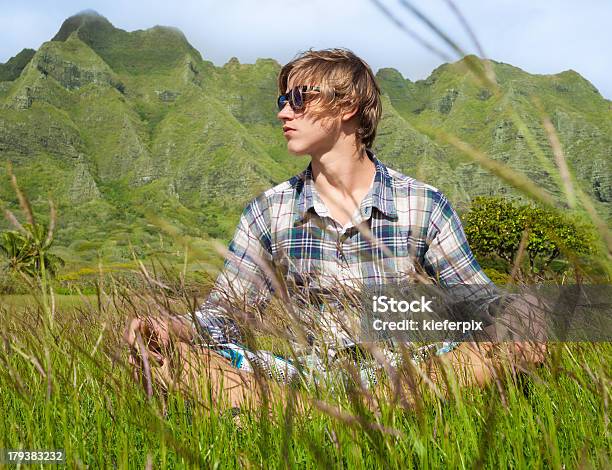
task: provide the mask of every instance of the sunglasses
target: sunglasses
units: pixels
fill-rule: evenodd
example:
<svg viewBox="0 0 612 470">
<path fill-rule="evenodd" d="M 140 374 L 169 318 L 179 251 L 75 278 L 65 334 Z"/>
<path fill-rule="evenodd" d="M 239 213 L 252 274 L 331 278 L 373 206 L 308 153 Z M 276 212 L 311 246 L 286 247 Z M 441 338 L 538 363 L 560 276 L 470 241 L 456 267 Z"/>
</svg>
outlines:
<svg viewBox="0 0 612 470">
<path fill-rule="evenodd" d="M 282 111 L 288 102 L 293 112 L 298 112 L 304 109 L 306 98 L 305 94 L 312 92 L 319 92 L 322 90 L 317 86 L 296 86 L 288 92 L 279 96 L 277 100 L 278 111 Z"/>
</svg>

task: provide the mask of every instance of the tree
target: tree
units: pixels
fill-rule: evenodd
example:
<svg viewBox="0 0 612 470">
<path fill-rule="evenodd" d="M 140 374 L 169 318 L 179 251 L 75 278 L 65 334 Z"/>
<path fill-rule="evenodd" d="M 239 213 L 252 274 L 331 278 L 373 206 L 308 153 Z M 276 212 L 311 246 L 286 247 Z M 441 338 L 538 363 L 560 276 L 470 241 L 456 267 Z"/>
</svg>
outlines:
<svg viewBox="0 0 612 470">
<path fill-rule="evenodd" d="M 10 180 L 22 210 L 25 214 L 27 223 L 21 224 L 15 216 L 8 208 L 4 208 L 4 214 L 9 222 L 17 230 L 0 233 L 0 251 L 8 260 L 8 266 L 10 270 L 30 278 L 41 277 L 44 285 L 48 273 L 53 275 L 58 267 L 64 264 L 63 260 L 59 257 L 50 253 L 50 249 L 52 245 L 56 218 L 55 207 L 50 200 L 50 222 L 48 227 L 36 222 L 30 203 L 17 184 L 17 180 L 9 163 L 8 168 Z"/>
<path fill-rule="evenodd" d="M 58 267 L 64 264 L 63 260 L 59 257 L 49 252 L 52 242 L 52 237 L 47 237 L 47 231 L 43 225 L 37 224 L 33 226 L 29 224 L 22 225 L 23 231 L 6 231 L 0 234 L 0 251 L 8 261 L 7 265 L 10 270 L 18 273 L 22 273 L 32 278 L 42 275 L 44 271 L 53 276 L 56 272 Z"/>
<path fill-rule="evenodd" d="M 476 255 L 485 256 L 497 255 L 511 265 L 516 258 L 522 239 L 526 236 L 525 252 L 529 261 L 529 269 L 533 272 L 547 267 L 563 253 L 577 255 L 592 253 L 594 240 L 592 230 L 552 210 L 530 205 L 516 205 L 510 201 L 499 197 L 478 197 L 473 200 L 471 208 L 464 217 L 464 228 L 472 249 Z"/>
<path fill-rule="evenodd" d="M 486 197 L 476 197 L 473 201 L 470 209 L 465 216 L 464 228 L 472 249 L 476 255 L 487 256 L 494 254 L 511 263 L 520 244 L 524 225 L 520 211 L 510 202 L 502 198 Z"/>
<path fill-rule="evenodd" d="M 537 260 L 544 268 L 549 266 L 553 260 L 557 259 L 562 253 L 574 255 L 585 255 L 593 253 L 594 236 L 592 230 L 555 212 L 540 207 L 527 205 L 522 207 L 523 218 L 525 226 L 529 234 L 526 250 L 531 270 L 535 272 Z"/>
</svg>

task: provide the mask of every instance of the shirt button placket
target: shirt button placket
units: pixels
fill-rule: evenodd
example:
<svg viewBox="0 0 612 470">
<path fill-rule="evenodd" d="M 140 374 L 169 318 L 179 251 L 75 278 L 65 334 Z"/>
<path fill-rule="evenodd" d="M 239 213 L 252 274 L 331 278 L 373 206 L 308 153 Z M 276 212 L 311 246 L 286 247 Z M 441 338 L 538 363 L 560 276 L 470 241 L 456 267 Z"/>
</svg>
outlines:
<svg viewBox="0 0 612 470">
<path fill-rule="evenodd" d="M 341 265 L 344 260 L 345 262 L 345 256 L 343 252 L 343 248 L 340 241 L 338 241 L 336 248 L 336 256 L 339 261 L 337 262 Z"/>
<path fill-rule="evenodd" d="M 343 245 L 347 238 L 348 238 L 345 232 L 340 234 L 337 245 L 337 253 L 338 263 L 340 267 L 340 275 L 343 281 L 348 280 L 350 273 L 348 262 L 347 258 L 345 254 Z"/>
</svg>

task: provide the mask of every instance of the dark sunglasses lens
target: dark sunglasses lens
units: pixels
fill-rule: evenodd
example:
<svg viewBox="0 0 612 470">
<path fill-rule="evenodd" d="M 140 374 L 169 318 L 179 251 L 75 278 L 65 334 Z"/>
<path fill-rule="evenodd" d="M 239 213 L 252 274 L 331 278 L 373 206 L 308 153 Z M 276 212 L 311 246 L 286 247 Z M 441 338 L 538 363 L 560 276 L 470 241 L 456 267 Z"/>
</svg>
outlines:
<svg viewBox="0 0 612 470">
<path fill-rule="evenodd" d="M 303 99 L 300 88 L 294 88 L 291 92 L 293 107 L 294 110 L 298 110 L 302 109 L 303 105 Z"/>
<path fill-rule="evenodd" d="M 287 95 L 280 95 L 277 100 L 277 104 L 279 111 L 283 110 L 285 106 L 288 101 Z"/>
</svg>

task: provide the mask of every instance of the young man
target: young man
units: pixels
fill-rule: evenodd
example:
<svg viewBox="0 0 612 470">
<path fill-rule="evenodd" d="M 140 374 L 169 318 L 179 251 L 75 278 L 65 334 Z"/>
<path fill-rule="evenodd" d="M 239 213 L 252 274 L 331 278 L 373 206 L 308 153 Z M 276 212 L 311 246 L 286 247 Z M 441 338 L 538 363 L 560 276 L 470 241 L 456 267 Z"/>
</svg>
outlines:
<svg viewBox="0 0 612 470">
<path fill-rule="evenodd" d="M 386 167 L 371 151 L 381 113 L 380 91 L 369 65 L 348 50 L 332 49 L 306 52 L 282 68 L 279 78 L 278 115 L 289 152 L 296 155 L 310 155 L 311 163 L 304 172 L 258 196 L 244 210 L 229 249 L 224 268 L 209 298 L 196 314 L 199 332 L 214 344 L 214 349 L 233 359 L 244 352 L 230 346 L 241 342 L 240 328 L 230 318 L 229 296 L 263 308 L 272 295 L 283 295 L 275 273 L 280 273 L 289 291 L 338 292 L 339 286 L 372 287 L 401 282 L 409 277 L 429 278 L 445 289 L 465 285 L 478 285 L 484 288 L 475 305 L 483 308 L 496 297 L 496 290 L 475 259 L 469 247 L 459 218 L 444 195 L 434 188 Z M 139 336 L 164 344 L 169 341 L 170 331 L 187 342 L 198 335 L 192 323 L 180 320 L 133 319 L 126 332 L 126 340 L 134 347 L 138 346 Z M 487 365 L 468 342 L 457 347 L 452 355 L 458 362 L 471 362 L 473 374 L 465 383 L 485 383 L 490 377 Z M 232 368 L 231 362 L 216 354 L 211 354 L 206 365 L 219 373 L 239 376 L 243 383 L 231 390 L 239 389 L 238 396 L 231 398 L 232 404 L 239 404 L 253 383 L 249 376 Z M 148 354 L 162 363 L 169 364 L 158 349 L 149 347 Z M 528 361 L 540 360 L 542 355 L 534 355 Z M 340 334 L 340 342 L 347 340 Z"/>
</svg>

